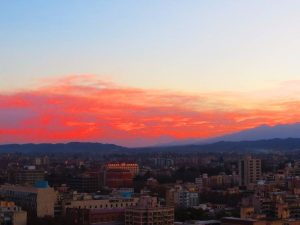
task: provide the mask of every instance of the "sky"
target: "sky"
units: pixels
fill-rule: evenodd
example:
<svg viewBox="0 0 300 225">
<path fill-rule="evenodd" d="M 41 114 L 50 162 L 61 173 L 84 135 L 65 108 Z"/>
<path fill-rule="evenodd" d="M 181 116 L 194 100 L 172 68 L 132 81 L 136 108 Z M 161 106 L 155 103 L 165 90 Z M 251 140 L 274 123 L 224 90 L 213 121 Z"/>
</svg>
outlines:
<svg viewBox="0 0 300 225">
<path fill-rule="evenodd" d="M 157 0 L 149 1 L 144 0 L 84 1 L 69 0 L 61 1 L 16 0 L 0 2 L 0 143 L 95 141 L 131 146 L 141 146 L 165 143 L 177 140 L 214 137 L 259 126 L 263 124 L 272 125 L 299 122 L 300 67 L 298 65 L 300 58 L 300 2 L 291 0 L 283 2 L 274 0 L 246 1 Z"/>
</svg>

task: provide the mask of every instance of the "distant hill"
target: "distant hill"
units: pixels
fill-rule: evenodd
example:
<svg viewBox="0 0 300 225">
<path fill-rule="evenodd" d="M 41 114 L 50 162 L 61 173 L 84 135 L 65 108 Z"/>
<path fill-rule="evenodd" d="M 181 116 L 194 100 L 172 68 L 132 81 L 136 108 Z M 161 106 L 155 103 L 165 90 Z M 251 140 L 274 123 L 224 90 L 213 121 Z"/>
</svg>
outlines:
<svg viewBox="0 0 300 225">
<path fill-rule="evenodd" d="M 49 143 L 41 144 L 16 144 L 0 145 L 0 152 L 11 152 L 34 153 L 85 153 L 83 152 L 92 153 L 92 152 L 99 153 L 112 153 L 116 152 L 117 153 L 122 151 L 126 152 L 127 148 L 112 144 L 93 143 L 77 142 L 71 142 L 65 144 L 61 143 L 57 144 L 47 144 Z"/>
<path fill-rule="evenodd" d="M 195 144 L 200 143 L 207 142 L 228 141 L 244 141 L 249 140 L 247 141 L 263 140 L 279 138 L 279 139 L 296 138 L 300 138 L 300 123 L 295 123 L 293 124 L 285 124 L 273 126 L 264 125 L 254 128 L 226 135 L 220 137 L 212 138 L 204 140 L 199 140 L 198 142 L 194 142 Z"/>
<path fill-rule="evenodd" d="M 163 146 L 191 145 L 206 144 L 224 141 L 236 142 L 241 141 L 247 141 L 266 140 L 278 138 L 280 139 L 295 138 L 300 138 L 300 123 L 295 123 L 291 124 L 283 124 L 274 126 L 264 125 L 249 129 L 229 134 L 217 137 L 201 139 L 190 139 L 175 141 L 162 145 Z"/>
<path fill-rule="evenodd" d="M 22 144 L 0 145 L 0 152 L 6 152 L 10 153 L 14 152 L 27 153 L 69 153 L 86 153 L 109 154 L 113 154 L 117 153 L 121 154 L 136 153 L 148 153 L 169 152 L 184 153 L 207 152 L 226 152 L 228 153 L 233 152 L 237 153 L 252 152 L 263 152 L 278 151 L 283 152 L 300 151 L 300 138 L 291 138 L 283 139 L 275 138 L 277 139 L 231 142 L 233 141 L 221 141 L 213 143 L 205 144 L 182 145 L 176 146 L 149 147 L 143 148 L 128 148 L 111 144 L 91 143 L 75 142 L 64 144 Z"/>
<path fill-rule="evenodd" d="M 287 152 L 296 151 L 300 150 L 300 138 L 292 138 L 282 139 L 277 138 L 273 139 L 266 140 L 244 141 L 221 141 L 213 143 L 205 144 L 194 144 L 186 145 L 170 146 L 154 147 L 142 148 L 146 152 L 176 152 L 181 153 L 202 152 L 228 152 L 226 153 L 233 152 L 237 153 L 252 152 L 267 152 L 274 151 Z"/>
</svg>

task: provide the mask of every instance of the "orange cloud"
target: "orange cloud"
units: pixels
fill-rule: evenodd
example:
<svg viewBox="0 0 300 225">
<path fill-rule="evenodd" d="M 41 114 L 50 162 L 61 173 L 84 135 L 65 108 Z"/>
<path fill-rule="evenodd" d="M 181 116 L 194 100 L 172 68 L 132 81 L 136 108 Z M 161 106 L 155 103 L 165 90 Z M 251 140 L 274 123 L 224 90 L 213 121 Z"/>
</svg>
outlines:
<svg viewBox="0 0 300 225">
<path fill-rule="evenodd" d="M 280 123 L 293 123 L 299 121 L 300 112 L 299 108 L 300 102 L 288 99 L 279 101 L 273 100 L 256 101 L 244 95 L 228 93 L 211 93 L 193 94 L 181 93 L 159 90 L 146 90 L 120 86 L 110 82 L 99 80 L 95 76 L 87 75 L 71 76 L 48 82 L 49 84 L 31 91 L 0 95 L 0 143 L 49 142 L 91 141 L 107 142 L 130 146 L 148 145 L 167 142 L 180 139 L 193 138 L 204 138 L 222 135 L 258 126 L 262 124 L 274 125 Z"/>
</svg>

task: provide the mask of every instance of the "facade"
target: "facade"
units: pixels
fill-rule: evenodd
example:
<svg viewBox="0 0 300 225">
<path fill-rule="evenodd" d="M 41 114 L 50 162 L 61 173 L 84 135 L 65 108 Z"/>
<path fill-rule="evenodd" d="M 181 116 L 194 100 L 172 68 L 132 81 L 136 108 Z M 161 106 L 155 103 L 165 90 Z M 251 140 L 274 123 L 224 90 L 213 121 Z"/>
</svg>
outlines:
<svg viewBox="0 0 300 225">
<path fill-rule="evenodd" d="M 231 217 L 226 217 L 221 219 L 221 225 L 300 225 L 300 221 L 298 220 L 268 220 L 250 219 L 246 219 Z"/>
<path fill-rule="evenodd" d="M 194 206 L 198 206 L 199 204 L 199 194 L 196 192 L 191 192 L 184 190 L 176 192 L 175 193 L 175 203 L 178 207 L 189 208 Z"/>
<path fill-rule="evenodd" d="M 22 210 L 21 207 L 15 205 L 15 203 L 13 202 L 0 201 L 0 224 L 3 225 L 26 225 L 27 223 L 27 212 Z"/>
<path fill-rule="evenodd" d="M 105 165 L 104 170 L 104 176 L 103 181 L 104 179 L 104 185 L 110 188 L 131 188 L 133 185 L 133 180 L 135 176 L 139 173 L 139 165 L 136 163 L 119 162 L 115 162 L 113 163 L 109 163 Z"/>
<path fill-rule="evenodd" d="M 261 169 L 261 160 L 259 159 L 255 159 L 251 157 L 245 157 L 245 158 L 239 161 L 239 174 L 240 178 L 239 185 L 242 186 L 248 186 L 252 184 L 256 184 L 259 179 L 260 179 L 262 174 Z"/>
<path fill-rule="evenodd" d="M 188 208 L 196 206 L 200 205 L 199 204 L 199 193 L 195 191 L 190 191 L 180 186 L 176 186 L 176 187 L 171 189 L 167 191 L 166 196 L 166 201 L 167 205 L 175 205 L 176 207 L 183 208 Z"/>
<path fill-rule="evenodd" d="M 173 159 L 165 158 L 155 158 L 154 161 L 156 167 L 161 168 L 167 168 L 173 166 L 174 166 L 174 161 Z"/>
<path fill-rule="evenodd" d="M 73 196 L 73 199 L 65 200 L 64 200 L 62 204 L 64 214 L 65 213 L 66 213 L 68 209 L 88 209 L 103 210 L 124 209 L 130 207 L 132 207 L 136 205 L 138 201 L 138 198 L 132 197 L 112 197 L 106 196 L 98 197 L 96 198 L 90 195 L 76 195 L 78 196 Z"/>
<path fill-rule="evenodd" d="M 72 224 L 87 224 L 85 225 L 100 224 L 120 225 L 124 224 L 125 214 L 125 209 L 86 209 L 68 208 L 66 212 L 66 217 L 67 215 L 68 220 L 72 222 Z"/>
<path fill-rule="evenodd" d="M 104 174 L 104 185 L 110 188 L 131 188 L 133 185 L 134 174 L 128 170 L 114 169 L 108 169 L 110 170 L 106 170 Z"/>
<path fill-rule="evenodd" d="M 125 225 L 146 225 L 144 224 L 151 225 L 173 225 L 174 223 L 174 209 L 175 208 L 171 207 L 160 206 L 156 198 L 148 196 L 145 196 L 141 197 L 137 205 L 137 206 L 127 209 L 126 208 L 125 217 Z"/>
<path fill-rule="evenodd" d="M 136 163 L 119 162 L 113 162 L 105 165 L 105 170 L 119 170 L 128 171 L 134 175 L 132 176 L 136 176 L 139 172 L 139 165 Z"/>
<path fill-rule="evenodd" d="M 266 225 L 265 221 L 261 221 L 253 219 L 246 219 L 230 217 L 226 217 L 221 219 L 222 225 Z"/>
<path fill-rule="evenodd" d="M 84 193 L 85 192 L 90 193 L 98 191 L 100 188 L 100 184 L 99 177 L 90 175 L 91 174 L 81 174 L 83 175 L 76 176 L 69 179 L 68 183 L 71 188 L 76 191 Z"/>
<path fill-rule="evenodd" d="M 193 221 L 180 222 L 176 222 L 173 224 L 178 225 L 221 225 L 221 221 L 217 220 L 206 220 L 208 221 L 200 220 L 191 220 Z"/>
<path fill-rule="evenodd" d="M 50 216 L 54 217 L 54 207 L 56 200 L 56 193 L 53 188 L 48 186 L 47 182 L 41 182 L 34 186 L 28 186 L 12 185 L 8 184 L 0 186 L 0 195 L 6 200 L 15 202 L 16 204 L 20 206 L 29 213 L 29 216 L 35 216 L 39 217 Z"/>
<path fill-rule="evenodd" d="M 35 166 L 28 166 L 23 169 L 18 171 L 16 174 L 16 183 L 24 185 L 25 184 L 30 185 L 34 185 L 37 181 L 44 180 L 45 178 L 45 172 L 42 170 L 38 169 L 37 170 Z"/>
</svg>

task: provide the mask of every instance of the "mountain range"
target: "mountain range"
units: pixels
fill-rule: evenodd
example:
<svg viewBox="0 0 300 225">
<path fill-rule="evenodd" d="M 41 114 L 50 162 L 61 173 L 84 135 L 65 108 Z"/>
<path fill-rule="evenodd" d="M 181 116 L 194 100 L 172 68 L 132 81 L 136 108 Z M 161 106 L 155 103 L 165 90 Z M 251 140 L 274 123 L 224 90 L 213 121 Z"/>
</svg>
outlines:
<svg viewBox="0 0 300 225">
<path fill-rule="evenodd" d="M 187 140 L 170 143 L 169 145 L 138 148 L 129 148 L 111 144 L 93 143 L 77 142 L 53 144 L 16 144 L 0 145 L 0 152 L 11 152 L 34 153 L 83 153 L 87 152 L 92 153 L 108 154 L 115 153 L 122 153 L 153 152 L 215 152 L 254 151 L 267 151 L 271 150 L 278 151 L 300 150 L 300 123 L 296 123 L 294 124 L 290 124 L 271 126 L 264 125 L 259 127 L 238 132 L 220 137 L 205 139 L 197 139 Z"/>
<path fill-rule="evenodd" d="M 274 126 L 264 125 L 249 129 L 238 132 L 233 133 L 222 136 L 204 139 L 187 139 L 182 141 L 178 141 L 167 144 L 164 146 L 185 145 L 191 145 L 206 144 L 218 142 L 223 141 L 235 142 L 242 141 L 247 141 L 266 140 L 278 138 L 280 139 L 295 138 L 300 138 L 300 123 L 295 123 L 291 124 L 282 124 Z"/>
</svg>

